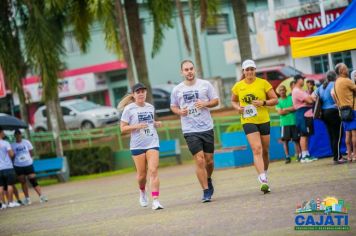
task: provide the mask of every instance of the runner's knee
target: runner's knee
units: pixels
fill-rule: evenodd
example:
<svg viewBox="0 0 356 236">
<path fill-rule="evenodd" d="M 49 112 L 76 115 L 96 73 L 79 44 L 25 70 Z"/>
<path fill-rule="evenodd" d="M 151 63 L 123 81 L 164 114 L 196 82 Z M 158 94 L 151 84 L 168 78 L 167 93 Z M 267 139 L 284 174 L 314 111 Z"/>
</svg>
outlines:
<svg viewBox="0 0 356 236">
<path fill-rule="evenodd" d="M 29 181 L 34 188 L 38 186 L 38 182 L 37 182 L 36 178 L 29 178 Z"/>
<path fill-rule="evenodd" d="M 261 145 L 257 145 L 253 147 L 252 148 L 253 154 L 256 155 L 261 155 L 262 153 L 262 146 Z"/>
</svg>

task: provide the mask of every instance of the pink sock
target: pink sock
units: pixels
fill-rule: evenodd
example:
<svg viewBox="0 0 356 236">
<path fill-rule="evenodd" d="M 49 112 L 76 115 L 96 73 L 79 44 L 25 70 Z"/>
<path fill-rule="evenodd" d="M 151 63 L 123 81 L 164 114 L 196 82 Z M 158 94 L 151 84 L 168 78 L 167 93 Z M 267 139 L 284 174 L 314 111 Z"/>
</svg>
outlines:
<svg viewBox="0 0 356 236">
<path fill-rule="evenodd" d="M 159 196 L 159 192 L 158 191 L 156 192 L 152 192 L 152 197 L 158 197 Z"/>
<path fill-rule="evenodd" d="M 145 191 L 145 185 L 141 185 L 143 186 L 139 186 L 139 187 L 141 191 Z"/>
</svg>

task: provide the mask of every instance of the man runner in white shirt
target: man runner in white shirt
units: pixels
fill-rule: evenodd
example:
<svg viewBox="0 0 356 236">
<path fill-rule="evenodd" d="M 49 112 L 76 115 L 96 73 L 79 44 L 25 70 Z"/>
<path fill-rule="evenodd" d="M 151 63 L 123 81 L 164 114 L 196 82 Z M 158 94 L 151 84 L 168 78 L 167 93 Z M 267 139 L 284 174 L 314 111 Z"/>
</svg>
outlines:
<svg viewBox="0 0 356 236">
<path fill-rule="evenodd" d="M 196 165 L 196 174 L 201 186 L 203 190 L 203 195 L 202 202 L 210 202 L 214 189 L 211 178 L 214 168 L 213 156 L 214 150 L 214 140 L 213 121 L 209 109 L 218 105 L 219 103 L 219 99 L 213 87 L 210 82 L 201 79 L 195 78 L 195 70 L 193 62 L 189 60 L 184 60 L 181 64 L 181 73 L 184 78 L 184 81 L 177 85 L 173 90 L 171 96 L 171 109 L 173 112 L 181 117 L 182 130 L 189 149 L 195 159 Z"/>
</svg>

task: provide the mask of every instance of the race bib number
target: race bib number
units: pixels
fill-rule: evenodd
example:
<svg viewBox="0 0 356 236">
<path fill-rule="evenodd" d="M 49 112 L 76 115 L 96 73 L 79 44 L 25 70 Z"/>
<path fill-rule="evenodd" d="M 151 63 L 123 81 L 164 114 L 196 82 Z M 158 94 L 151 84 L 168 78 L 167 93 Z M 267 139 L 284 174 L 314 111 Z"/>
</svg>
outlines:
<svg viewBox="0 0 356 236">
<path fill-rule="evenodd" d="M 18 158 L 19 162 L 25 162 L 26 160 L 26 156 L 21 156 Z"/>
<path fill-rule="evenodd" d="M 188 116 L 190 116 L 195 117 L 200 115 L 201 114 L 200 109 L 196 108 L 195 105 L 191 105 L 193 106 L 189 106 L 188 109 Z"/>
<path fill-rule="evenodd" d="M 154 125 L 152 124 L 147 124 L 149 125 L 145 128 L 140 130 L 142 136 L 144 136 L 149 137 L 154 135 Z"/>
<path fill-rule="evenodd" d="M 251 105 L 247 105 L 244 109 L 243 118 L 248 118 L 253 117 L 257 115 L 257 108 L 255 106 Z"/>
</svg>

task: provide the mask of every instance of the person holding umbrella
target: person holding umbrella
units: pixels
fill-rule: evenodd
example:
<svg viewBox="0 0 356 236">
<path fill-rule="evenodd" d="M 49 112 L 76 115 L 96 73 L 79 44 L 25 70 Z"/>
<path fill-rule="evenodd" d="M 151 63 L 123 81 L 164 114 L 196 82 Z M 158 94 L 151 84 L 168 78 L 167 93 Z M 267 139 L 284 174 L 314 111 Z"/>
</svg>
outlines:
<svg viewBox="0 0 356 236">
<path fill-rule="evenodd" d="M 15 139 L 17 141 L 11 144 L 14 154 L 14 168 L 22 187 L 23 192 L 25 196 L 23 203 L 26 205 L 32 204 L 29 195 L 28 187 L 26 181 L 26 176 L 38 195 L 41 203 L 48 202 L 47 196 L 43 195 L 40 187 L 37 182 L 34 170 L 33 163 L 33 158 L 32 160 L 33 152 L 32 154 L 33 147 L 31 143 L 27 140 L 22 138 L 21 131 L 17 129 L 14 133 Z"/>
</svg>

